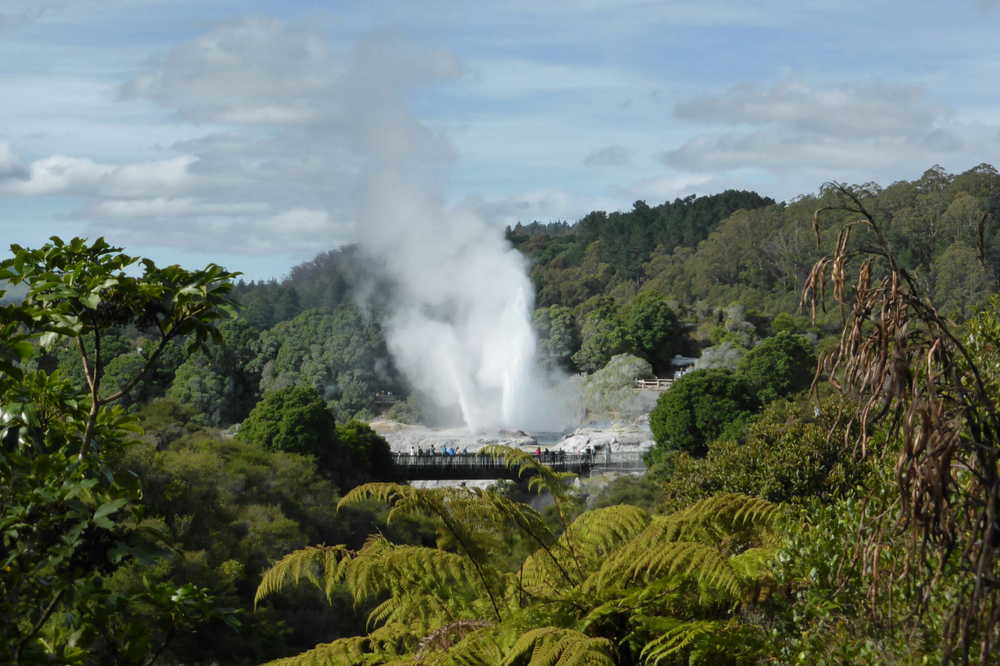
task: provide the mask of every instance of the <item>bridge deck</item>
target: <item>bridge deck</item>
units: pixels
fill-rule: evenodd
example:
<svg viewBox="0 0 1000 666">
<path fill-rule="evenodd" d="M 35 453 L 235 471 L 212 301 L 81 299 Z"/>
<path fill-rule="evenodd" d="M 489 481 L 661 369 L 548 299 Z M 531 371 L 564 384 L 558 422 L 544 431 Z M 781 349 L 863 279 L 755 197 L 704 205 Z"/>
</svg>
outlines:
<svg viewBox="0 0 1000 666">
<path fill-rule="evenodd" d="M 517 470 L 509 468 L 498 459 L 486 456 L 466 455 L 434 455 L 412 456 L 405 454 L 397 454 L 394 461 L 403 468 L 407 480 L 518 479 Z M 540 462 L 560 472 L 572 472 L 579 475 L 610 472 L 644 473 L 645 466 L 640 453 L 612 453 L 601 452 L 594 454 L 567 454 L 563 455 L 545 454 L 539 457 Z"/>
</svg>

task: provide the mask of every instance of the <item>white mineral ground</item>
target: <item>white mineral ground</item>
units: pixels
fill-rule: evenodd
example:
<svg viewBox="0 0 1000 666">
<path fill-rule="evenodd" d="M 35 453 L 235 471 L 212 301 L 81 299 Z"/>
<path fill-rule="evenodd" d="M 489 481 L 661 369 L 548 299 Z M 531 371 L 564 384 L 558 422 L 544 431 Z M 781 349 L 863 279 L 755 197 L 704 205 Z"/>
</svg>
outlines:
<svg viewBox="0 0 1000 666">
<path fill-rule="evenodd" d="M 394 452 L 409 453 L 411 447 L 440 452 L 442 446 L 459 449 L 467 448 L 473 453 L 488 445 L 499 444 L 534 451 L 537 447 L 551 451 L 581 452 L 589 446 L 593 449 L 610 445 L 612 452 L 643 452 L 653 447 L 653 437 L 647 424 L 622 422 L 599 425 L 595 424 L 560 433 L 530 433 L 518 430 L 509 431 L 498 429 L 471 433 L 467 428 L 436 429 L 417 425 L 411 426 L 381 419 L 370 424 L 375 431 L 386 439 Z"/>
</svg>

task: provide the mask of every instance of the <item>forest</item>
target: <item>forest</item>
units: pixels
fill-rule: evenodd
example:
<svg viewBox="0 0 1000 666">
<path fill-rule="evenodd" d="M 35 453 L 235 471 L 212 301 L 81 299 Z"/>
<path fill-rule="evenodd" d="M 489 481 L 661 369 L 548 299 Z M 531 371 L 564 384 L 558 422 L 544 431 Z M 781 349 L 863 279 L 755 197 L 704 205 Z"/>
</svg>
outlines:
<svg viewBox="0 0 1000 666">
<path fill-rule="evenodd" d="M 647 418 L 655 440 L 644 477 L 620 476 L 585 492 L 570 474 L 555 472 L 529 453 L 497 445 L 481 451 L 520 472 L 521 483 L 433 488 L 410 486 L 371 421 L 452 425 L 456 415 L 437 408 L 394 367 L 379 320 L 389 302 L 358 295 L 379 273 L 358 245 L 323 252 L 278 280 L 251 283 L 215 264 L 196 270 L 155 264 L 101 239 L 53 239 L 38 249 L 12 246 L 0 275 L 0 663 L 104 665 L 493 665 L 994 664 L 1000 630 L 1000 172 L 985 164 L 956 176 L 934 166 L 917 179 L 881 186 L 833 184 L 785 203 L 739 190 L 587 215 L 574 223 L 518 223 L 504 233 L 523 257 L 536 291 L 533 319 L 541 367 L 579 387 L 587 418 L 632 419 L 634 378 L 670 375 L 675 355 L 698 359 L 656 402 Z M 376 398 L 387 391 L 403 399 L 387 409 Z"/>
</svg>

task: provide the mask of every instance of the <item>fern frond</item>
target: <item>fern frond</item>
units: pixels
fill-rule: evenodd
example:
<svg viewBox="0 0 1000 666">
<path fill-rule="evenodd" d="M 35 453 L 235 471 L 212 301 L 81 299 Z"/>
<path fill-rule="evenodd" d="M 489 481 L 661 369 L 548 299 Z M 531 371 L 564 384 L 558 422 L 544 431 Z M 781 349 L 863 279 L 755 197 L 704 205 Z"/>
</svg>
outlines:
<svg viewBox="0 0 1000 666">
<path fill-rule="evenodd" d="M 629 568 L 627 576 L 633 581 L 649 582 L 661 578 L 678 578 L 696 580 L 702 589 L 716 591 L 730 597 L 738 595 L 741 589 L 740 581 L 731 567 L 720 555 L 715 547 L 701 544 L 681 542 L 664 544 L 659 548 L 640 555 Z"/>
<path fill-rule="evenodd" d="M 658 618 L 655 623 L 647 624 L 647 630 L 655 628 L 658 637 L 646 644 L 640 655 L 645 662 L 651 666 L 656 666 L 666 660 L 673 660 L 680 657 L 687 652 L 699 642 L 720 632 L 726 623 L 715 621 L 686 621 L 674 618 Z"/>
<path fill-rule="evenodd" d="M 651 518 L 645 511 L 632 505 L 622 504 L 584 512 L 570 525 L 569 530 L 578 555 L 591 560 L 600 560 L 640 533 L 650 524 Z"/>
<path fill-rule="evenodd" d="M 337 640 L 328 644 L 321 644 L 310 650 L 297 656 L 275 660 L 267 663 L 262 666 L 361 666 L 369 663 L 366 656 L 367 637 L 351 637 Z"/>
<path fill-rule="evenodd" d="M 390 513 L 387 522 L 391 521 L 397 511 L 406 512 L 417 512 L 421 507 L 421 491 L 408 485 L 393 483 L 368 483 L 354 488 L 343 497 L 338 504 L 338 509 L 347 506 L 355 506 L 371 501 L 377 501 L 390 506 Z M 429 494 L 434 491 L 424 489 L 424 494 Z"/>
<path fill-rule="evenodd" d="M 751 548 L 729 558 L 728 563 L 740 578 L 745 581 L 754 582 L 761 580 L 768 572 L 776 551 L 770 548 Z"/>
<path fill-rule="evenodd" d="M 572 481 L 577 475 L 570 472 L 557 472 L 550 467 L 543 464 L 536 457 L 527 451 L 503 445 L 488 445 L 479 450 L 476 455 L 487 456 L 499 461 L 507 467 L 518 470 L 518 477 L 528 477 L 530 490 L 539 487 L 547 489 L 556 499 L 566 499 Z"/>
<path fill-rule="evenodd" d="M 255 608 L 261 600 L 270 595 L 281 591 L 289 581 L 296 585 L 304 578 L 323 590 L 329 602 L 335 588 L 343 579 L 350 562 L 352 554 L 344 545 L 336 546 L 312 546 L 290 553 L 277 562 L 265 573 L 257 590 L 254 601 Z"/>
<path fill-rule="evenodd" d="M 762 631 L 758 628 L 741 624 L 734 620 L 722 621 L 699 620 L 687 621 L 675 618 L 646 618 L 640 623 L 641 627 L 636 633 L 655 637 L 646 644 L 640 655 L 643 662 L 651 666 L 657 666 L 663 662 L 692 664 L 721 663 L 740 665 L 758 664 L 761 660 Z"/>
<path fill-rule="evenodd" d="M 573 630 L 554 627 L 547 627 L 529 631 L 521 636 L 510 649 L 501 666 L 573 666 L 585 664 L 589 666 L 615 666 L 615 650 L 611 641 L 603 638 L 592 638 L 584 634 Z"/>
<path fill-rule="evenodd" d="M 667 517 L 665 539 L 672 541 L 682 541 L 703 540 L 707 537 L 717 541 L 739 537 L 747 539 L 759 539 L 772 529 L 779 512 L 778 506 L 762 499 L 734 493 L 719 493 L 696 503 Z"/>
</svg>

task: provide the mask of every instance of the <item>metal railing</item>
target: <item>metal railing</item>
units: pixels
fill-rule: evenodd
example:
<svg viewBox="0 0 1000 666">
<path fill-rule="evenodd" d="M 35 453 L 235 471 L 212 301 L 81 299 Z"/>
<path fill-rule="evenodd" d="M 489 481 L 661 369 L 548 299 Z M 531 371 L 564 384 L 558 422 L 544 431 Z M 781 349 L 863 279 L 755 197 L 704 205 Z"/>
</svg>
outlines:
<svg viewBox="0 0 1000 666">
<path fill-rule="evenodd" d="M 672 384 L 673 380 L 669 378 L 657 378 L 652 380 L 646 379 L 635 379 L 635 388 L 640 389 L 647 389 L 659 391 L 667 390 Z"/>
<path fill-rule="evenodd" d="M 413 480 L 484 479 L 518 479 L 518 470 L 505 465 L 499 458 L 470 454 L 442 455 L 412 455 L 401 453 L 395 455 L 395 463 L 402 467 L 406 478 Z M 646 471 L 641 452 L 609 452 L 605 450 L 591 453 L 575 454 L 542 453 L 535 459 L 559 472 L 572 472 L 577 474 L 600 473 L 612 471 L 639 473 Z"/>
</svg>

